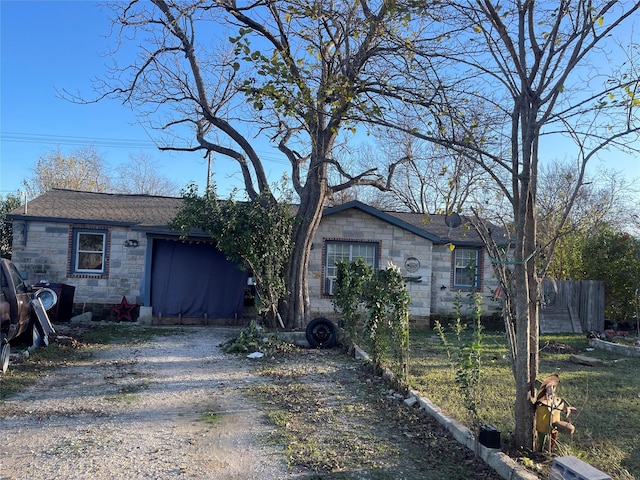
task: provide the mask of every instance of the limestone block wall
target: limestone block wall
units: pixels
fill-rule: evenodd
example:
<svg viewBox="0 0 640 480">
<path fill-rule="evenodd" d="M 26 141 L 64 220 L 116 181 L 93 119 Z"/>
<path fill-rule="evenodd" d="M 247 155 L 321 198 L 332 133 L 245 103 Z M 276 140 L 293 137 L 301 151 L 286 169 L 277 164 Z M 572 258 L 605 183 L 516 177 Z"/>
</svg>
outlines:
<svg viewBox="0 0 640 480">
<path fill-rule="evenodd" d="M 461 292 L 463 303 L 468 303 L 467 295 L 469 291 L 454 289 L 453 284 L 453 253 L 448 245 L 435 245 L 433 249 L 432 284 L 431 294 L 432 296 L 432 315 L 441 315 L 445 316 L 453 314 L 453 304 L 457 291 Z M 499 311 L 500 307 L 499 303 L 492 300 L 492 292 L 497 288 L 498 284 L 486 250 L 483 249 L 483 256 L 480 291 L 484 299 L 484 309 L 486 314 L 490 315 Z"/>
<path fill-rule="evenodd" d="M 429 317 L 431 306 L 431 290 L 432 242 L 356 209 L 344 210 L 324 217 L 314 238 L 309 267 L 309 292 L 312 312 L 312 316 L 324 316 L 335 317 L 333 305 L 331 297 L 323 293 L 324 278 L 325 244 L 326 240 L 363 241 L 379 242 L 378 266 L 385 269 L 389 261 L 399 267 L 404 277 L 421 277 L 421 283 L 408 282 L 408 289 L 411 296 L 411 315 L 416 319 Z"/>
<path fill-rule="evenodd" d="M 109 226 L 98 226 L 102 230 L 107 230 L 107 271 L 104 275 L 80 274 L 72 274 L 69 267 L 73 256 L 71 236 L 74 228 L 89 228 L 93 226 L 51 222 L 14 222 L 14 244 L 12 260 L 20 271 L 26 274 L 28 282 L 34 284 L 42 280 L 75 286 L 74 304 L 76 312 L 86 309 L 88 305 L 116 305 L 125 295 L 129 303 L 140 303 L 142 281 L 145 271 L 145 253 L 147 241 L 146 236 L 143 232 L 134 231 L 127 227 Z M 137 246 L 124 246 L 127 240 L 137 240 Z"/>
<path fill-rule="evenodd" d="M 12 260 L 20 272 L 25 275 L 28 283 L 35 284 L 42 280 L 63 283 L 66 278 L 69 236 L 69 225 L 57 223 L 14 221 L 13 226 L 13 243 Z"/>
</svg>

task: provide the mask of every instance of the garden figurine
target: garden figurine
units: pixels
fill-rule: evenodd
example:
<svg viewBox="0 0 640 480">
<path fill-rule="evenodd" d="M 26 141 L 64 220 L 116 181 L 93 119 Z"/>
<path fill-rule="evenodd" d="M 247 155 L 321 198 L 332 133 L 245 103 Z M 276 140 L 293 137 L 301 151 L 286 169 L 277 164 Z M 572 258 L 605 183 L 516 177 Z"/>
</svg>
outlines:
<svg viewBox="0 0 640 480">
<path fill-rule="evenodd" d="M 548 436 L 550 441 L 549 446 L 550 451 L 555 444 L 559 432 L 564 433 L 573 434 L 576 428 L 570 423 L 569 418 L 571 414 L 577 412 L 576 408 L 570 405 L 563 399 L 556 394 L 559 382 L 559 374 L 553 373 L 543 380 L 539 388 L 534 402 L 535 406 L 535 423 L 538 436 L 538 449 L 541 451 Z M 566 420 L 561 419 L 561 413 L 564 413 Z"/>
</svg>

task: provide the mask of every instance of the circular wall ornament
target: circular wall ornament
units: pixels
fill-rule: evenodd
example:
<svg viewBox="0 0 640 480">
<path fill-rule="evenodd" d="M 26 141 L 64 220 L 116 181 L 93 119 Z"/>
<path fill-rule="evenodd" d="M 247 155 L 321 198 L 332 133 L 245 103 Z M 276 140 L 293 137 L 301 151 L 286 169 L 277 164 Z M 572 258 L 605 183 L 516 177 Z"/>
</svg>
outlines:
<svg viewBox="0 0 640 480">
<path fill-rule="evenodd" d="M 421 265 L 419 259 L 415 257 L 408 257 L 405 261 L 405 267 L 406 271 L 410 273 L 414 273 L 418 271 L 419 270 Z"/>
</svg>

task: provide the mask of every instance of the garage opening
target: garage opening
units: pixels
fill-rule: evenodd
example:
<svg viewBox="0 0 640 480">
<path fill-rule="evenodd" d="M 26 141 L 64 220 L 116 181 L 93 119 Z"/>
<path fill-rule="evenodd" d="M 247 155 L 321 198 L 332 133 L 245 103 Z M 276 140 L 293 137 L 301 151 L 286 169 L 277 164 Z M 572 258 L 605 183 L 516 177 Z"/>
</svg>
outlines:
<svg viewBox="0 0 640 480">
<path fill-rule="evenodd" d="M 163 239 L 155 239 L 153 245 L 151 271 L 151 302 L 154 316 L 220 319 L 236 319 L 242 317 L 245 290 L 247 283 L 247 271 L 225 258 L 224 254 L 211 243 L 205 242 L 194 243 Z"/>
</svg>

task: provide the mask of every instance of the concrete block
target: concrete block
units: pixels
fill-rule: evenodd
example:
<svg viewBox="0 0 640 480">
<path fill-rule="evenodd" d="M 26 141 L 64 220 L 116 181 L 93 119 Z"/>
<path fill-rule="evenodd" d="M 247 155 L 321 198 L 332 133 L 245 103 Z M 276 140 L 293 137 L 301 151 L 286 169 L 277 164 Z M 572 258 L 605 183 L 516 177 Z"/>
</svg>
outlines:
<svg viewBox="0 0 640 480">
<path fill-rule="evenodd" d="M 486 449 L 486 447 L 479 447 L 487 451 L 486 459 L 482 456 L 483 460 L 501 476 L 502 478 L 512 480 L 539 480 L 540 477 L 517 463 L 507 455 L 499 451 L 490 449 Z"/>
<path fill-rule="evenodd" d="M 600 366 L 604 365 L 604 361 L 591 357 L 580 355 L 571 355 L 569 358 L 570 362 L 578 364 L 582 364 L 590 366 Z"/>
<path fill-rule="evenodd" d="M 311 346 L 306 339 L 306 332 L 280 332 L 275 336 L 286 342 L 291 343 L 299 347 L 308 348 Z"/>
<path fill-rule="evenodd" d="M 88 311 L 90 312 L 85 312 L 79 315 L 73 316 L 70 320 L 71 323 L 84 323 L 92 321 L 92 312 Z"/>
<path fill-rule="evenodd" d="M 140 306 L 138 320 L 137 318 L 138 323 L 146 325 L 151 325 L 153 322 L 152 306 Z"/>
<path fill-rule="evenodd" d="M 371 361 L 371 359 L 367 352 L 366 352 L 356 345 L 354 348 L 355 352 L 355 356 L 354 354 L 355 359 L 360 360 Z"/>
<path fill-rule="evenodd" d="M 552 464 L 550 476 L 550 480 L 611 480 L 611 477 L 583 461 L 573 456 L 567 456 L 555 458 Z"/>
<path fill-rule="evenodd" d="M 421 408 L 425 410 L 428 414 L 434 417 L 441 415 L 441 411 L 439 407 L 438 407 L 432 402 L 428 398 L 418 397 L 418 401 Z"/>
<path fill-rule="evenodd" d="M 460 444 L 464 445 L 474 451 L 475 439 L 473 435 L 470 430 L 463 425 L 456 421 L 451 418 L 446 426 L 452 435 Z"/>
<path fill-rule="evenodd" d="M 416 397 L 414 396 L 410 396 L 410 397 L 404 400 L 404 404 L 409 407 L 411 407 L 415 405 L 418 401 Z"/>
</svg>

